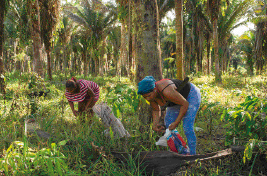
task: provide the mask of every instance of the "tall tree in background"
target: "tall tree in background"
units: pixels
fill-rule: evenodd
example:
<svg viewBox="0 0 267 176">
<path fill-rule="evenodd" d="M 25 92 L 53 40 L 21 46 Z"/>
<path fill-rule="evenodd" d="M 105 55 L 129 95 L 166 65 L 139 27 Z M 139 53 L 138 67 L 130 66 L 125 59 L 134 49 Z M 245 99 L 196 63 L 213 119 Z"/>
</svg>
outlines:
<svg viewBox="0 0 267 176">
<path fill-rule="evenodd" d="M 44 73 L 42 65 L 42 54 L 41 50 L 42 46 L 41 37 L 41 29 L 40 24 L 41 26 L 40 19 L 40 4 L 39 0 L 27 0 L 28 13 L 29 17 L 29 21 L 31 33 L 31 39 L 32 37 L 34 51 L 33 56 L 33 62 L 34 60 L 33 68 L 34 72 L 36 72 L 39 76 L 44 77 Z"/>
<path fill-rule="evenodd" d="M 56 64 L 54 65 L 55 69 L 58 64 L 59 65 L 61 69 L 60 71 L 64 71 L 67 66 L 67 57 L 60 57 L 61 53 L 65 56 L 67 56 L 64 54 L 68 52 L 66 51 L 69 46 L 71 39 L 72 39 L 73 44 L 72 42 L 73 51 L 76 58 L 76 56 L 78 51 L 78 47 L 80 51 L 81 50 L 80 43 L 78 42 L 82 37 L 78 35 L 75 32 L 73 23 L 65 14 L 61 20 L 61 23 L 59 28 L 57 30 L 58 37 L 55 43 L 54 49 L 55 49 L 56 56 L 56 60 L 54 60 L 57 65 Z M 82 57 L 83 59 L 83 54 Z"/>
<path fill-rule="evenodd" d="M 0 5 L 1 3 L 0 10 L 0 92 L 5 93 L 5 82 L 4 75 L 5 73 L 4 68 L 3 55 L 3 51 L 4 35 L 4 23 L 5 15 L 7 7 L 7 6 L 9 2 L 8 0 L 0 0 Z"/>
<path fill-rule="evenodd" d="M 246 59 L 247 68 L 247 72 L 249 75 L 253 75 L 254 64 L 255 48 L 255 38 L 254 31 L 247 31 L 238 38 L 238 48 L 245 57 Z"/>
<path fill-rule="evenodd" d="M 184 73 L 183 56 L 183 0 L 175 0 L 175 5 L 176 23 L 176 59 L 177 75 L 177 79 L 183 80 L 184 78 Z"/>
<path fill-rule="evenodd" d="M 213 29 L 213 45 L 214 51 L 215 69 L 215 82 L 220 83 L 222 82 L 219 59 L 219 51 L 218 34 L 218 17 L 220 9 L 220 6 L 221 0 L 207 0 L 207 7 L 211 18 Z"/>
<path fill-rule="evenodd" d="M 118 25 L 118 27 L 114 27 L 111 31 L 108 36 L 108 42 L 107 40 L 108 46 L 107 44 L 108 48 L 107 60 L 109 63 L 112 56 L 110 55 L 114 55 L 113 56 L 112 66 L 114 66 L 116 71 L 118 70 L 117 66 L 119 65 L 117 63 L 119 59 L 119 51 L 121 44 L 121 30 Z"/>
<path fill-rule="evenodd" d="M 118 64 L 118 71 L 120 76 L 126 76 L 127 74 L 128 68 L 127 70 L 128 65 L 127 54 L 127 33 L 126 29 L 127 23 L 127 19 L 129 15 L 129 4 L 128 0 L 116 0 L 116 3 L 119 4 L 118 9 L 118 16 L 119 20 L 121 23 L 121 39 L 120 54 L 120 58 Z M 128 27 L 128 33 L 130 29 Z"/>
<path fill-rule="evenodd" d="M 133 39 L 132 30 L 132 5 L 131 0 L 129 0 L 128 3 L 128 8 L 129 6 L 128 11 L 129 9 L 128 14 L 129 14 L 128 17 L 129 17 L 128 20 L 128 36 L 129 40 L 128 51 L 128 55 L 129 67 L 128 70 L 129 68 L 128 75 L 129 75 L 131 80 L 133 79 L 133 70 L 134 66 L 133 61 L 134 61 L 133 56 L 133 42 L 132 37 Z"/>
<path fill-rule="evenodd" d="M 11 67 L 15 66 L 16 72 L 17 70 L 20 74 L 24 71 L 28 71 L 28 63 L 30 57 L 26 54 L 30 50 L 32 45 L 29 46 L 30 34 L 28 22 L 28 16 L 26 8 L 26 1 L 22 0 L 14 0 L 10 1 L 8 13 L 6 14 L 5 25 L 5 32 L 6 38 L 5 42 L 6 44 L 11 43 L 13 44 L 12 49 L 6 48 L 5 59 L 6 66 L 8 62 L 10 67 L 5 68 L 9 71 Z"/>
<path fill-rule="evenodd" d="M 255 35 L 256 39 L 255 47 L 256 53 L 256 68 L 257 74 L 259 74 L 263 71 L 264 63 L 264 62 L 267 63 L 266 61 L 267 55 L 267 5 L 266 0 L 258 0 L 257 3 L 257 9 L 255 10 L 256 18 L 255 17 L 254 22 L 256 25 L 256 31 Z M 265 57 L 265 61 L 264 59 Z"/>
<path fill-rule="evenodd" d="M 83 37 L 81 42 L 84 46 L 83 49 L 84 65 L 84 73 L 87 77 L 87 71 L 88 63 L 87 54 L 90 53 L 91 58 L 93 58 L 92 62 L 94 63 L 92 67 L 95 69 L 93 73 L 96 76 L 99 72 L 99 63 L 100 61 L 98 48 L 101 43 L 107 34 L 112 30 L 112 26 L 114 22 L 117 18 L 117 15 L 112 6 L 103 5 L 100 1 L 96 0 L 89 1 L 85 0 L 81 0 L 81 6 L 77 7 L 71 5 L 63 11 L 75 22 L 80 26 L 80 30 Z"/>
<path fill-rule="evenodd" d="M 246 22 L 247 21 L 240 22 L 242 18 L 244 18 L 248 11 L 250 3 L 251 0 L 243 0 L 241 1 L 233 1 L 225 6 L 224 10 L 221 11 L 218 20 L 218 27 L 219 25 L 218 31 L 219 45 L 220 51 L 219 55 L 221 59 L 221 63 L 220 64 L 222 71 L 226 71 L 229 60 L 229 55 L 228 57 L 229 50 L 231 43 L 232 40 L 233 42 L 233 37 L 231 33 L 231 31 L 240 26 L 245 24 Z"/>
<path fill-rule="evenodd" d="M 59 8 L 60 4 L 59 0 L 40 0 L 40 5 L 41 27 L 41 31 L 42 37 L 44 42 L 47 55 L 47 68 L 48 76 L 49 80 L 52 80 L 51 61 L 51 49 L 53 34 L 55 28 L 59 18 Z"/>
</svg>

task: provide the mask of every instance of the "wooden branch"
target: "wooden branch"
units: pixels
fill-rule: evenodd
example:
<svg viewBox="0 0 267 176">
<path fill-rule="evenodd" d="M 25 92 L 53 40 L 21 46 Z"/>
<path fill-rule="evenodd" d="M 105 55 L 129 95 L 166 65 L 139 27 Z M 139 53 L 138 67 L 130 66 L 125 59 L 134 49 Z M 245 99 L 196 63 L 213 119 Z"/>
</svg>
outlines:
<svg viewBox="0 0 267 176">
<path fill-rule="evenodd" d="M 222 157 L 233 154 L 231 148 L 228 149 L 212 153 L 203 154 L 195 155 L 183 155 L 179 154 L 169 151 L 162 151 L 140 152 L 136 152 L 129 154 L 130 153 L 120 152 L 111 152 L 112 154 L 116 159 L 126 163 L 129 158 L 129 156 L 132 156 L 132 158 L 137 158 L 135 162 L 139 162 L 140 166 L 145 169 L 147 174 L 162 175 L 167 175 L 173 173 L 175 173 L 180 167 L 194 163 Z"/>
</svg>

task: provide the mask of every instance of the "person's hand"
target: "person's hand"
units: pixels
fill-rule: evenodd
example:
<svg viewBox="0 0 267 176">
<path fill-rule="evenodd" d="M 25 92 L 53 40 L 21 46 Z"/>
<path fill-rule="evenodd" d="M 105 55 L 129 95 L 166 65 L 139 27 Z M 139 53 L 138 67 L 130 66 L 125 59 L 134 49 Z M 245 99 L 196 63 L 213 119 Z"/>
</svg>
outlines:
<svg viewBox="0 0 267 176">
<path fill-rule="evenodd" d="M 173 130 L 177 127 L 179 123 L 175 122 L 174 122 L 170 124 L 168 128 L 170 129 L 168 130 Z"/>
<path fill-rule="evenodd" d="M 153 124 L 153 125 L 152 129 L 157 132 L 164 132 L 165 130 L 166 129 L 162 126 L 158 124 Z"/>
</svg>

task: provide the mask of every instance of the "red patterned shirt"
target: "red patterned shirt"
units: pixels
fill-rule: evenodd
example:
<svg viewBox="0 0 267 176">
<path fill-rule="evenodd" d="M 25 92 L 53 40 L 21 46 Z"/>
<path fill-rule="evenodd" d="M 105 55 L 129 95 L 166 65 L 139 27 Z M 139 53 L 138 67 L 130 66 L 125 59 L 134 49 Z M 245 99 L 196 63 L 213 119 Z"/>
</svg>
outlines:
<svg viewBox="0 0 267 176">
<path fill-rule="evenodd" d="M 80 85 L 80 92 L 75 94 L 69 93 L 66 89 L 65 95 L 68 100 L 68 101 L 75 102 L 81 102 L 90 98 L 87 94 L 88 89 L 90 88 L 92 90 L 95 95 L 94 100 L 95 102 L 98 101 L 99 97 L 99 87 L 96 83 L 92 81 L 89 81 L 81 79 L 77 81 Z"/>
</svg>

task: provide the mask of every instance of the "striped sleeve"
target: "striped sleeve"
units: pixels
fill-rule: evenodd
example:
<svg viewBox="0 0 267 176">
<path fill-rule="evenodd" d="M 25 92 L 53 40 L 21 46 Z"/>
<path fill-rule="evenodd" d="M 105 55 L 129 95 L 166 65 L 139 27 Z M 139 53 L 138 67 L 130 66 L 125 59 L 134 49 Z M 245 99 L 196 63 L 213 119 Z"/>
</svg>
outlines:
<svg viewBox="0 0 267 176">
<path fill-rule="evenodd" d="M 87 84 L 89 88 L 91 88 L 94 94 L 95 94 L 95 98 L 94 98 L 96 102 L 99 98 L 99 94 L 100 92 L 98 84 L 92 81 L 86 81 Z"/>
</svg>

